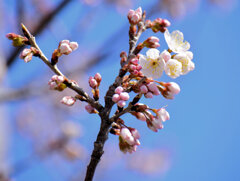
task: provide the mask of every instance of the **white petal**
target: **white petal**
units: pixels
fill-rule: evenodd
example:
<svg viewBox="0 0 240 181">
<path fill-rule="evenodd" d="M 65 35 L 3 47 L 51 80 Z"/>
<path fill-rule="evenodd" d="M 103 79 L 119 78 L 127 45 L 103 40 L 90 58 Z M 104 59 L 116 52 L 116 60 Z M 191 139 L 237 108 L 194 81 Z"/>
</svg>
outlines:
<svg viewBox="0 0 240 181">
<path fill-rule="evenodd" d="M 157 59 L 159 57 L 160 51 L 154 48 L 149 49 L 146 53 L 147 57 L 151 59 Z"/>
</svg>

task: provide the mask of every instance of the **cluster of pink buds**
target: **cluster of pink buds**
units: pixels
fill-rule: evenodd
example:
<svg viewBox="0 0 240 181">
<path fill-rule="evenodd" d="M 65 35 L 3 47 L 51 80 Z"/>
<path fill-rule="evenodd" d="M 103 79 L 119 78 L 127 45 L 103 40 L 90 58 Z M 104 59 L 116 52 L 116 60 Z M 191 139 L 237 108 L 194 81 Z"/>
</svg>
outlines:
<svg viewBox="0 0 240 181">
<path fill-rule="evenodd" d="M 132 59 L 129 61 L 129 71 L 132 75 L 137 76 L 143 76 L 143 75 L 141 71 L 142 67 L 139 63 L 139 59 L 136 57 Z"/>
<path fill-rule="evenodd" d="M 165 108 L 155 109 L 151 109 L 146 105 L 140 103 L 136 103 L 132 109 L 132 110 L 131 114 L 137 118 L 138 119 L 142 121 L 146 121 L 147 125 L 152 131 L 157 132 L 158 129 L 162 129 L 163 127 L 163 122 L 170 119 L 169 113 L 167 112 Z M 153 113 L 157 114 L 154 116 L 150 111 L 150 110 L 154 112 Z"/>
<path fill-rule="evenodd" d="M 153 112 L 157 113 L 156 114 L 156 116 L 153 116 L 148 110 L 147 113 L 148 119 L 146 120 L 147 124 L 147 125 L 152 131 L 157 132 L 159 128 L 160 129 L 163 129 L 163 122 L 165 122 L 165 121 L 170 119 L 170 115 L 169 114 L 166 110 L 165 108 L 160 108 L 162 109 L 153 109 Z"/>
<path fill-rule="evenodd" d="M 100 85 L 102 78 L 100 74 L 98 73 L 96 73 L 94 77 L 90 76 L 89 79 L 89 86 L 94 89 L 98 88 Z"/>
<path fill-rule="evenodd" d="M 140 6 L 138 9 L 134 10 L 130 9 L 127 16 L 130 24 L 133 25 L 135 25 L 139 23 L 142 19 L 142 10 Z"/>
<path fill-rule="evenodd" d="M 119 145 L 121 151 L 125 153 L 127 152 L 131 153 L 136 151 L 138 145 L 140 145 L 139 139 L 140 137 L 139 133 L 136 129 L 128 127 L 129 128 L 123 127 L 122 129 L 121 127 L 119 139 L 120 140 Z"/>
<path fill-rule="evenodd" d="M 5 36 L 10 40 L 12 40 L 12 45 L 16 47 L 18 46 L 22 46 L 28 44 L 29 44 L 28 40 L 27 38 L 17 34 L 13 33 L 9 33 Z"/>
<path fill-rule="evenodd" d="M 62 40 L 59 44 L 58 51 L 59 49 L 59 53 L 67 55 L 70 54 L 70 53 L 78 48 L 78 43 L 76 42 L 71 42 L 68 40 Z"/>
<path fill-rule="evenodd" d="M 65 96 L 65 98 L 64 96 L 60 102 L 63 104 L 67 105 L 68 106 L 72 106 L 76 101 L 76 99 L 74 97 L 70 96 Z"/>
<path fill-rule="evenodd" d="M 85 107 L 85 110 L 90 114 L 95 114 L 99 112 L 93 107 L 89 104 L 88 103 Z"/>
<path fill-rule="evenodd" d="M 121 108 L 125 106 L 126 105 L 126 101 L 129 100 L 130 97 L 128 93 L 127 92 L 123 92 L 124 88 L 123 90 L 123 87 L 120 86 L 115 89 L 115 93 L 112 98 L 112 101 L 116 103 L 117 103 L 117 105 Z"/>
<path fill-rule="evenodd" d="M 180 92 L 180 88 L 178 84 L 174 82 L 170 82 L 166 83 L 162 82 L 160 84 L 165 88 L 161 88 L 160 90 L 163 96 L 168 99 L 174 99 L 174 96 Z"/>
<path fill-rule="evenodd" d="M 160 95 L 160 92 L 157 85 L 153 82 L 151 82 L 147 84 L 142 84 L 140 87 L 140 93 L 145 94 L 143 95 L 147 98 L 152 98 L 154 94 L 155 95 Z"/>
<path fill-rule="evenodd" d="M 23 62 L 26 62 L 27 63 L 31 61 L 33 56 L 35 56 L 39 55 L 39 52 L 36 48 L 32 47 L 29 49 L 25 48 L 21 53 L 19 57 L 25 61 Z"/>
<path fill-rule="evenodd" d="M 167 30 L 167 26 L 168 28 L 171 24 L 168 20 L 159 18 L 155 19 L 152 23 L 150 20 L 146 20 L 145 24 L 147 28 L 151 28 L 153 32 L 157 33 L 159 31 L 163 33 Z"/>
<path fill-rule="evenodd" d="M 150 37 L 146 40 L 143 42 L 143 46 L 149 48 L 156 48 L 160 46 L 159 41 L 159 39 L 157 37 L 153 36 Z"/>
<path fill-rule="evenodd" d="M 100 74 L 98 73 L 96 73 L 94 77 L 90 76 L 89 79 L 89 85 L 92 89 L 93 96 L 95 100 L 98 100 L 99 98 L 99 88 L 102 78 Z"/>
<path fill-rule="evenodd" d="M 49 80 L 48 85 L 49 85 L 51 90 L 55 90 L 62 91 L 67 87 L 66 84 L 62 83 L 66 80 L 65 79 L 63 76 L 53 75 L 51 79 Z"/>
</svg>

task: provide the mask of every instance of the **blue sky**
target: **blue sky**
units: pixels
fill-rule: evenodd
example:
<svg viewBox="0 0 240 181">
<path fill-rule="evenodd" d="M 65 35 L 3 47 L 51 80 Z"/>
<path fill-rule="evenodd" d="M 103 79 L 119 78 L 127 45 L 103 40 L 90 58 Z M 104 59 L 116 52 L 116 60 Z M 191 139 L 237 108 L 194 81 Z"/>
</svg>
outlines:
<svg viewBox="0 0 240 181">
<path fill-rule="evenodd" d="M 168 105 L 167 109 L 170 113 L 171 119 L 165 123 L 165 128 L 157 133 L 151 132 L 144 123 L 138 121 L 129 116 L 124 117 L 127 124 L 134 126 L 141 132 L 141 148 L 166 149 L 171 153 L 171 168 L 162 176 L 157 175 L 151 176 L 139 175 L 134 171 L 126 169 L 123 163 L 117 165 L 110 170 L 104 180 L 134 180 L 143 181 L 147 180 L 156 181 L 173 181 L 177 180 L 194 181 L 210 181 L 214 180 L 223 181 L 227 180 L 236 181 L 240 181 L 239 167 L 240 155 L 239 133 L 240 121 L 239 110 L 240 94 L 239 96 L 240 85 L 239 66 L 240 68 L 239 51 L 239 47 L 240 37 L 239 33 L 240 23 L 240 9 L 238 4 L 229 12 L 222 10 L 207 7 L 203 2 L 197 11 L 187 15 L 184 19 L 178 20 L 172 20 L 172 26 L 168 29 L 172 31 L 177 29 L 183 32 L 186 40 L 190 42 L 191 46 L 191 50 L 194 54 L 195 70 L 184 76 L 173 80 L 164 75 L 160 80 L 165 81 L 176 81 L 181 87 L 181 93 L 172 101 L 165 100 L 159 96 L 151 101 L 143 99 L 143 101 L 156 108 Z M 90 71 L 89 76 L 99 71 L 103 77 L 101 89 L 103 95 L 109 84 L 113 82 L 116 71 L 119 67 L 119 53 L 128 48 L 127 33 L 126 29 L 121 40 L 114 42 L 112 47 L 113 52 L 108 59 Z M 127 21 L 123 15 L 117 15 L 111 9 L 111 12 L 104 12 L 106 27 L 98 29 L 100 36 L 97 36 L 96 29 L 91 29 L 89 33 L 94 33 L 83 39 L 89 47 L 96 43 L 101 42 L 108 34 L 125 25 Z M 85 120 L 91 119 L 91 129 L 85 134 L 86 140 L 81 140 L 90 151 L 92 147 L 92 143 L 95 138 L 98 127 L 98 120 L 92 120 L 95 116 L 82 115 L 79 122 L 88 128 L 90 123 Z M 39 67 L 41 63 L 34 63 L 29 67 L 23 76 L 15 76 L 20 73 L 19 67 L 26 66 L 19 62 L 11 71 L 8 84 L 12 85 L 18 81 L 25 80 L 28 74 L 32 74 Z M 32 169 L 21 176 L 18 180 L 61 180 L 61 178 L 53 178 L 45 176 L 43 166 L 35 165 Z M 110 141 L 115 147 L 112 149 L 118 149 L 117 137 L 110 135 Z M 46 34 L 44 39 L 42 35 L 39 40 L 42 47 L 47 50 L 45 46 L 48 39 Z M 161 34 L 159 34 L 160 42 L 161 46 L 160 51 L 166 49 L 166 44 Z M 73 13 L 82 8 L 76 6 L 71 12 L 67 8 L 65 13 Z M 67 15 L 61 19 L 64 21 L 72 15 L 61 13 L 59 17 Z M 69 24 L 73 24 L 77 21 L 73 19 Z M 149 32 L 146 37 L 153 34 Z M 44 72 L 45 68 L 43 65 L 42 71 Z M 142 5 L 141 2 L 136 7 Z M 40 177 L 35 178 L 36 174 Z"/>
</svg>

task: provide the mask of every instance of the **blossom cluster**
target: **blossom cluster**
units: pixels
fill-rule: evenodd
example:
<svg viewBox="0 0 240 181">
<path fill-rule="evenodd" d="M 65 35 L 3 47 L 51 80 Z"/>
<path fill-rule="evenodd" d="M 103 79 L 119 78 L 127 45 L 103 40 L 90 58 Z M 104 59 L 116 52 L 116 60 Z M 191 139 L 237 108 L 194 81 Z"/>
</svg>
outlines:
<svg viewBox="0 0 240 181">
<path fill-rule="evenodd" d="M 128 93 L 126 91 L 125 93 L 123 87 L 120 86 L 115 89 L 115 93 L 112 98 L 112 101 L 116 103 L 117 103 L 117 105 L 121 108 L 125 106 L 126 105 L 126 101 L 129 100 L 130 97 Z"/>
<path fill-rule="evenodd" d="M 85 110 L 91 114 L 98 114 L 102 118 L 107 115 L 102 121 L 106 119 L 110 133 L 119 136 L 119 146 L 121 151 L 130 153 L 135 152 L 140 143 L 140 135 L 137 129 L 129 127 L 126 124 L 120 117 L 128 112 L 139 120 L 144 121 L 149 129 L 156 132 L 164 127 L 164 122 L 170 119 L 170 115 L 163 104 L 160 108 L 152 108 L 139 102 L 142 97 L 150 99 L 161 94 L 165 99 L 174 99 L 176 95 L 180 93 L 180 86 L 174 82 L 163 82 L 158 80 L 164 73 L 174 79 L 191 71 L 196 67 L 193 61 L 193 54 L 190 50 L 190 45 L 184 38 L 183 33 L 177 30 L 170 33 L 168 29 L 172 23 L 165 19 L 158 18 L 153 21 L 149 20 L 145 20 L 146 16 L 146 12 L 142 12 L 141 6 L 135 10 L 129 10 L 127 17 L 130 25 L 129 30 L 129 53 L 123 52 L 120 55 L 121 58 L 120 63 L 121 67 L 119 74 L 116 78 L 114 83 L 110 86 L 105 96 L 105 107 L 99 103 L 100 93 L 99 89 L 102 78 L 101 74 L 97 73 L 93 76 L 89 77 L 88 82 L 92 95 L 91 96 L 80 88 L 74 80 L 67 79 L 56 67 L 59 58 L 63 55 L 68 55 L 78 48 L 78 43 L 67 40 L 63 40 L 59 43 L 58 48 L 53 51 L 51 61 L 44 59 L 44 61 L 57 75 L 52 76 L 48 83 L 51 90 L 55 90 L 62 91 L 68 87 L 79 93 L 75 96 L 66 96 L 62 98 L 61 103 L 71 107 L 77 101 L 82 101 L 87 103 Z M 169 47 L 162 51 L 159 50 L 160 44 L 160 39 L 156 36 L 150 36 L 144 41 L 139 43 L 137 42 L 141 34 L 148 29 L 156 33 L 163 33 L 166 42 Z M 32 45 L 29 49 L 24 49 L 20 56 L 25 62 L 29 62 L 34 55 L 40 58 L 44 58 L 43 54 L 37 46 Z M 18 46 L 23 45 L 29 45 L 31 41 L 27 38 L 16 34 L 8 34 L 6 37 L 13 41 L 13 44 Z M 109 115 L 115 103 L 118 108 L 111 118 Z M 127 104 L 130 99 L 131 92 L 136 94 L 134 98 Z M 139 53 L 145 48 L 147 48 L 146 55 Z"/>
</svg>

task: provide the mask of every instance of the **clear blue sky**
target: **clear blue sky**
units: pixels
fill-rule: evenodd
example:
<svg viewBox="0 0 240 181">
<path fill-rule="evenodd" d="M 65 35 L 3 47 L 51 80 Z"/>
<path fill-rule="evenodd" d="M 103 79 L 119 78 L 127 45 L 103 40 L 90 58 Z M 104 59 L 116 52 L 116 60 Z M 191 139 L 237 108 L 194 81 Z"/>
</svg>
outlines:
<svg viewBox="0 0 240 181">
<path fill-rule="evenodd" d="M 240 95 L 239 96 L 240 84 L 239 68 L 240 66 L 239 49 L 240 35 L 239 36 L 240 22 L 240 8 L 238 3 L 231 11 L 227 12 L 210 8 L 203 2 L 199 9 L 195 12 L 188 15 L 183 19 L 178 21 L 172 21 L 172 25 L 169 29 L 170 31 L 178 29 L 184 33 L 185 37 L 191 44 L 191 50 L 194 54 L 195 70 L 186 75 L 174 80 L 181 86 L 181 93 L 172 101 L 167 101 L 160 97 L 152 100 L 142 100 L 159 109 L 163 105 L 168 105 L 167 109 L 171 115 L 171 119 L 165 123 L 165 128 L 157 133 L 152 132 L 143 124 L 129 116 L 125 116 L 125 121 L 133 126 L 136 122 L 136 128 L 141 131 L 141 149 L 146 148 L 167 148 L 171 154 L 171 168 L 161 177 L 157 175 L 149 177 L 144 175 L 139 176 L 136 172 L 127 170 L 123 165 L 112 168 L 104 179 L 118 181 L 122 180 L 155 181 L 174 181 L 178 180 L 191 181 L 224 181 L 228 180 L 233 181 L 240 181 L 239 167 L 240 157 L 239 155 L 240 151 L 239 133 L 240 121 L 239 111 Z M 112 42 L 114 52 L 110 58 L 89 72 L 89 76 L 97 71 L 101 73 L 103 77 L 102 91 L 105 91 L 107 86 L 112 82 L 119 66 L 119 53 L 123 50 L 127 50 L 128 46 L 126 28 L 122 39 L 116 42 Z M 109 33 L 126 24 L 127 20 L 124 16 L 116 15 L 112 12 L 105 14 L 114 14 L 110 17 L 106 17 L 103 21 L 111 21 L 111 23 L 105 23 L 107 28 L 98 30 L 102 36 L 93 35 L 94 39 L 87 40 L 99 42 Z M 41 166 L 36 166 L 31 171 L 23 174 L 19 179 L 20 181 L 35 180 L 53 180 L 43 174 L 45 173 Z M 87 146 L 90 151 L 92 147 L 92 142 L 95 138 L 98 125 L 98 120 L 92 120 L 88 115 L 84 115 L 80 121 L 84 126 L 89 126 L 84 119 L 88 119 L 95 123 L 91 128 L 92 130 L 86 133 L 87 140 L 80 140 Z M 160 50 L 166 49 L 166 45 L 162 35 L 160 35 Z M 117 137 L 110 136 L 110 142 L 114 142 L 115 148 L 113 149 L 118 149 Z M 10 84 L 17 80 L 22 79 L 13 74 L 9 79 Z M 75 7 L 73 11 L 66 9 L 65 13 L 75 12 L 79 7 Z M 166 81 L 173 81 L 164 75 L 161 80 Z M 48 41 L 45 37 L 41 42 L 42 46 Z M 29 73 L 30 75 L 34 70 L 34 65 L 33 68 Z M 136 7 L 142 5 L 140 2 Z M 34 174 L 40 176 L 36 178 Z"/>
</svg>

